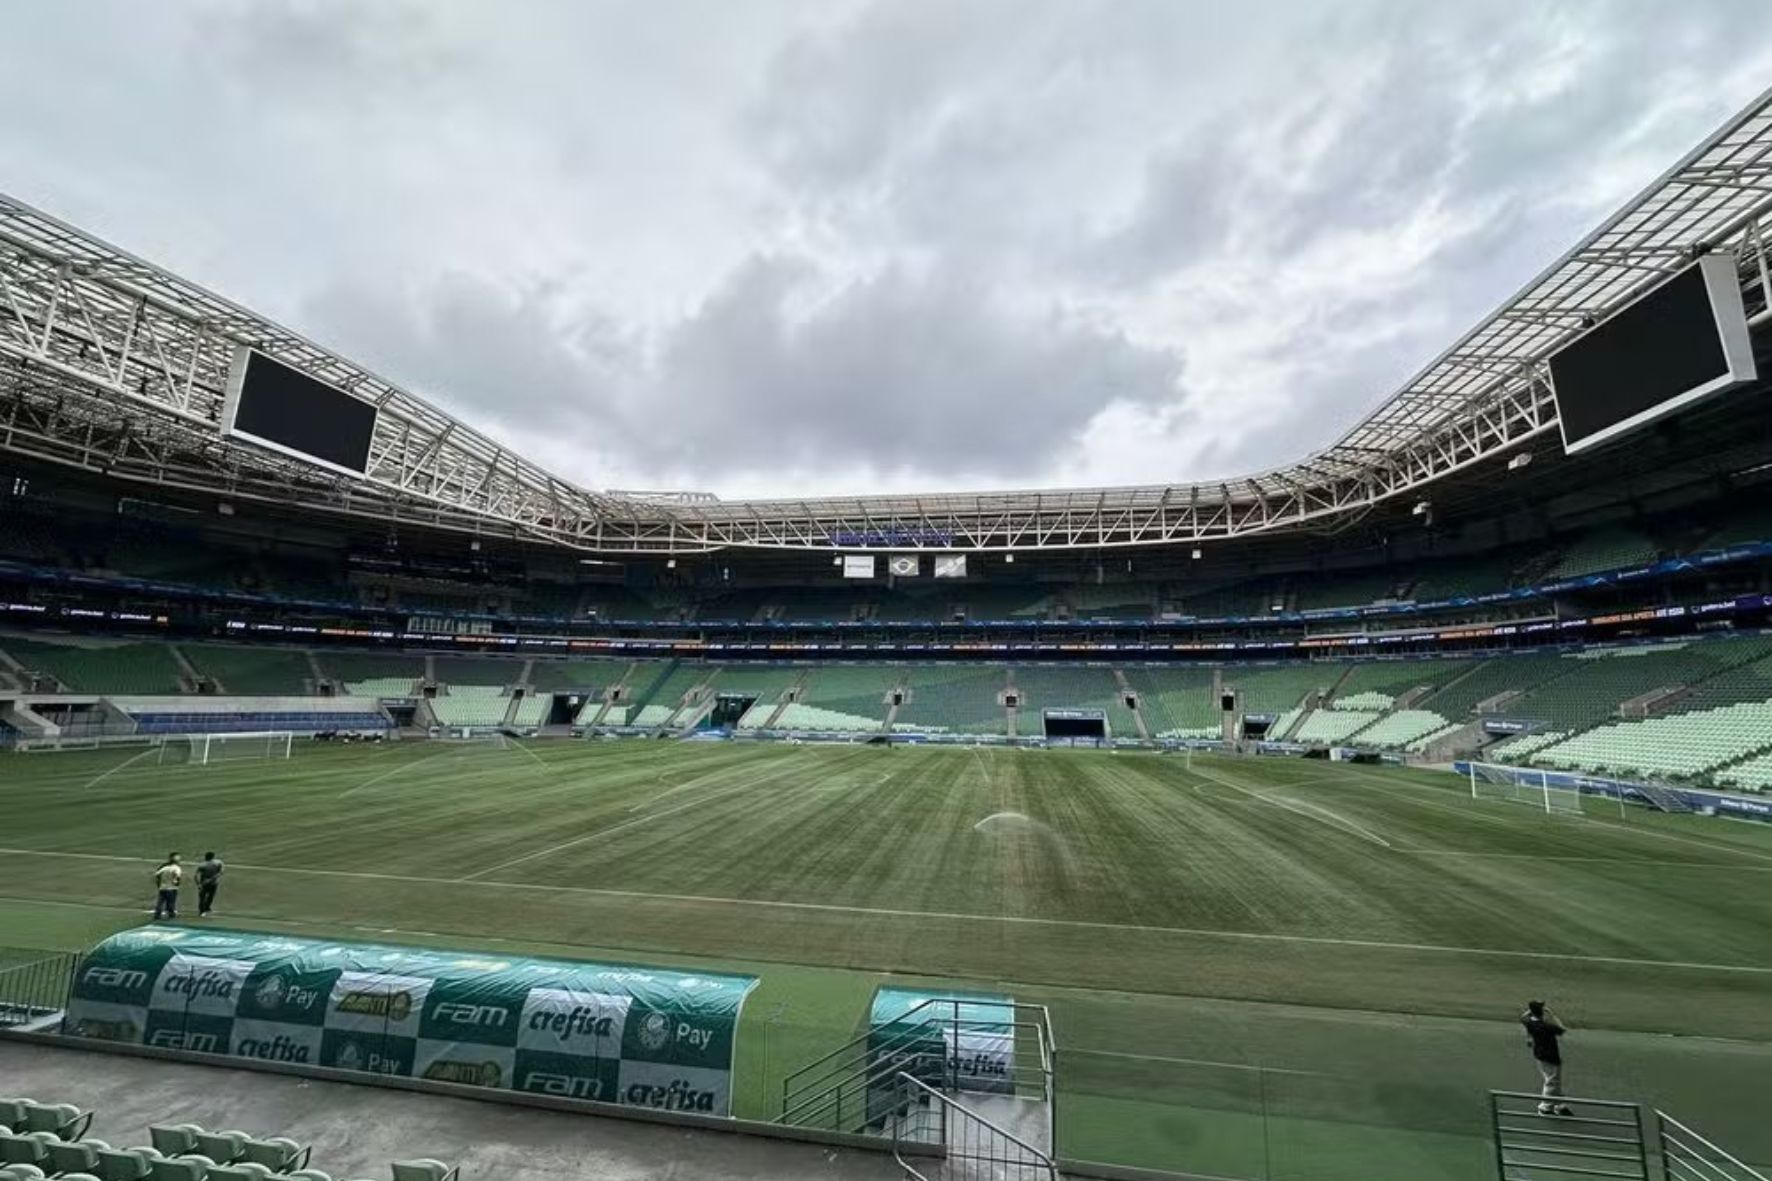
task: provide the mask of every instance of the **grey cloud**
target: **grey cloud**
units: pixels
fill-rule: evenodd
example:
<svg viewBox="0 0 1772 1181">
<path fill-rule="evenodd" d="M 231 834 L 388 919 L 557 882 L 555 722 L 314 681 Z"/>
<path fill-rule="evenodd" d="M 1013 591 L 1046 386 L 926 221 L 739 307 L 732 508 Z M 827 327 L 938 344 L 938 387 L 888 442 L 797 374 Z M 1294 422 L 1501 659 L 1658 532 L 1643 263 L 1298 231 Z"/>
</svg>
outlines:
<svg viewBox="0 0 1772 1181">
<path fill-rule="evenodd" d="M 1033 317 L 1000 310 L 987 290 L 944 274 L 920 277 L 895 269 L 820 296 L 825 279 L 800 260 L 759 257 L 737 270 L 694 312 L 664 330 L 649 350 L 619 323 L 601 314 L 567 313 L 544 293 L 512 294 L 457 276 L 404 305 L 358 287 L 336 287 L 310 303 L 307 317 L 317 333 L 350 354 L 373 360 L 472 421 L 496 423 L 507 440 L 538 433 L 573 434 L 588 452 L 655 470 L 693 471 L 709 482 L 734 472 L 862 467 L 942 480 L 959 471 L 1013 480 L 1056 462 L 1102 406 L 1116 400 L 1149 408 L 1175 399 L 1181 359 L 1074 321 L 1057 310 Z"/>
</svg>

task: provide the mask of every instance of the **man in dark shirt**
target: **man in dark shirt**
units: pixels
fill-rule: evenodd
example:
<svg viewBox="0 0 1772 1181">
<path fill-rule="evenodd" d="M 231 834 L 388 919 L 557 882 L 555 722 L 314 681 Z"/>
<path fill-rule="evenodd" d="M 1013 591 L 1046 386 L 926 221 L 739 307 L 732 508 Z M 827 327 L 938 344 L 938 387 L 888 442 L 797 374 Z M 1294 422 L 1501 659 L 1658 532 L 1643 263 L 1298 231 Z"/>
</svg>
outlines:
<svg viewBox="0 0 1772 1181">
<path fill-rule="evenodd" d="M 205 852 L 203 861 L 196 867 L 196 871 L 199 894 L 199 917 L 207 917 L 211 912 L 224 868 L 223 863 L 213 851 Z"/>
<path fill-rule="evenodd" d="M 1541 1100 L 1537 1110 L 1540 1115 L 1573 1115 L 1572 1109 L 1558 1101 L 1562 1098 L 1560 1038 L 1567 1032 L 1567 1027 L 1539 1000 L 1531 1000 L 1520 1020 L 1526 1031 L 1530 1050 L 1539 1070 L 1542 1079 Z"/>
</svg>

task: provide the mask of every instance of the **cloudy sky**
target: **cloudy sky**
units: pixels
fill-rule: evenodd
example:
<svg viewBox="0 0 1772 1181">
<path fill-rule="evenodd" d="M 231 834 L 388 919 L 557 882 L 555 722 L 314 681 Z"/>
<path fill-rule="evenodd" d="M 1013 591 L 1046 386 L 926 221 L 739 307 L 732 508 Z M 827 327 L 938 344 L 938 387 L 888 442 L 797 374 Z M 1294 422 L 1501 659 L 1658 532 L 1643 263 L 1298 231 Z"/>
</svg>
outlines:
<svg viewBox="0 0 1772 1181">
<path fill-rule="evenodd" d="M 418 392 L 587 488 L 700 488 L 731 496 L 1188 480 L 1248 472 L 1322 446 L 1772 81 L 1772 29 L 1761 0 L 1393 0 L 810 0 L 113 0 L 24 0 L 9 7 L 0 59 L 0 188 L 266 313 Z"/>
</svg>

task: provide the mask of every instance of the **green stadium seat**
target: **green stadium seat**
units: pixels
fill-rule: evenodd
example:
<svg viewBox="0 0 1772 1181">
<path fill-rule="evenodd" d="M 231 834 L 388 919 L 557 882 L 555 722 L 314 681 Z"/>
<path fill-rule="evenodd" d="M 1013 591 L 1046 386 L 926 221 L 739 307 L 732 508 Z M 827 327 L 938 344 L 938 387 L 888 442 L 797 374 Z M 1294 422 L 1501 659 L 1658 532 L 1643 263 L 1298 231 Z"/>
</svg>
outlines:
<svg viewBox="0 0 1772 1181">
<path fill-rule="evenodd" d="M 103 1181 L 143 1181 L 151 1175 L 153 1161 L 160 1155 L 154 1148 L 137 1147 L 124 1149 L 114 1149 L 99 1152 L 97 1172 Z"/>
<path fill-rule="evenodd" d="M 216 1163 L 208 1158 L 197 1154 L 174 1157 L 162 1156 L 152 1162 L 151 1181 L 204 1181 L 209 1171 Z"/>
<path fill-rule="evenodd" d="M 0 1130 L 9 1131 L 23 1131 L 26 1107 L 32 1105 L 33 1101 L 20 1098 L 0 1099 Z"/>
<path fill-rule="evenodd" d="M 65 1140 L 79 1139 L 89 1127 L 93 1118 L 91 1112 L 84 1112 L 74 1104 L 42 1104 L 27 1100 L 24 1112 L 23 1132 L 45 1132 Z"/>
<path fill-rule="evenodd" d="M 250 1138 L 246 1132 L 231 1130 L 211 1132 L 199 1130 L 195 1135 L 194 1152 L 209 1159 L 218 1164 L 228 1164 L 242 1158 L 245 1145 Z"/>
<path fill-rule="evenodd" d="M 449 1166 L 438 1160 L 427 1158 L 419 1158 L 391 1163 L 393 1181 L 453 1181 L 459 1175 L 459 1166 Z"/>
<path fill-rule="evenodd" d="M 262 1165 L 244 1161 L 231 1164 L 215 1166 L 208 1171 L 205 1181 L 264 1181 L 276 1175 L 274 1171 Z"/>
<path fill-rule="evenodd" d="M 174 1125 L 149 1125 L 150 1140 L 155 1151 L 162 1156 L 177 1156 L 196 1150 L 196 1137 L 205 1131 L 198 1125 L 186 1123 Z"/>
<path fill-rule="evenodd" d="M 47 1146 L 46 1170 L 52 1173 L 61 1174 L 77 1172 L 94 1173 L 98 1170 L 99 1152 L 109 1150 L 111 1146 L 103 1140 L 85 1139 L 71 1142 L 58 1142 Z"/>
<path fill-rule="evenodd" d="M 46 1164 L 48 1144 L 59 1139 L 51 1133 L 45 1132 L 0 1133 L 0 1161 L 9 1164 L 26 1164 L 41 1167 Z"/>
<path fill-rule="evenodd" d="M 0 1165 L 0 1181 L 35 1181 L 46 1176 L 42 1169 L 30 1164 L 11 1164 L 9 1165 Z"/>
</svg>

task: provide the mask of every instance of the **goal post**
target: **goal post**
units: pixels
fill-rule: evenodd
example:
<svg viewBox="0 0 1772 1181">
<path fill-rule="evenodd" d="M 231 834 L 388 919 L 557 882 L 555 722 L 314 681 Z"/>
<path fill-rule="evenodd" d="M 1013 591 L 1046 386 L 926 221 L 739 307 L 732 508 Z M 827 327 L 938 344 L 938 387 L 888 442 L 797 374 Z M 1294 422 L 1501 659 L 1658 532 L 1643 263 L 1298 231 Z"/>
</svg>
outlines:
<svg viewBox="0 0 1772 1181">
<path fill-rule="evenodd" d="M 166 736 L 161 744 L 159 762 L 204 765 L 247 760 L 290 759 L 293 748 L 293 733 L 288 730 L 230 733 L 204 733 Z"/>
<path fill-rule="evenodd" d="M 1549 813 L 1582 814 L 1581 790 L 1571 785 L 1567 786 L 1553 783 L 1550 774 L 1542 769 L 1473 762 L 1469 763 L 1469 780 L 1472 799 L 1496 799 L 1525 804 Z"/>
</svg>

